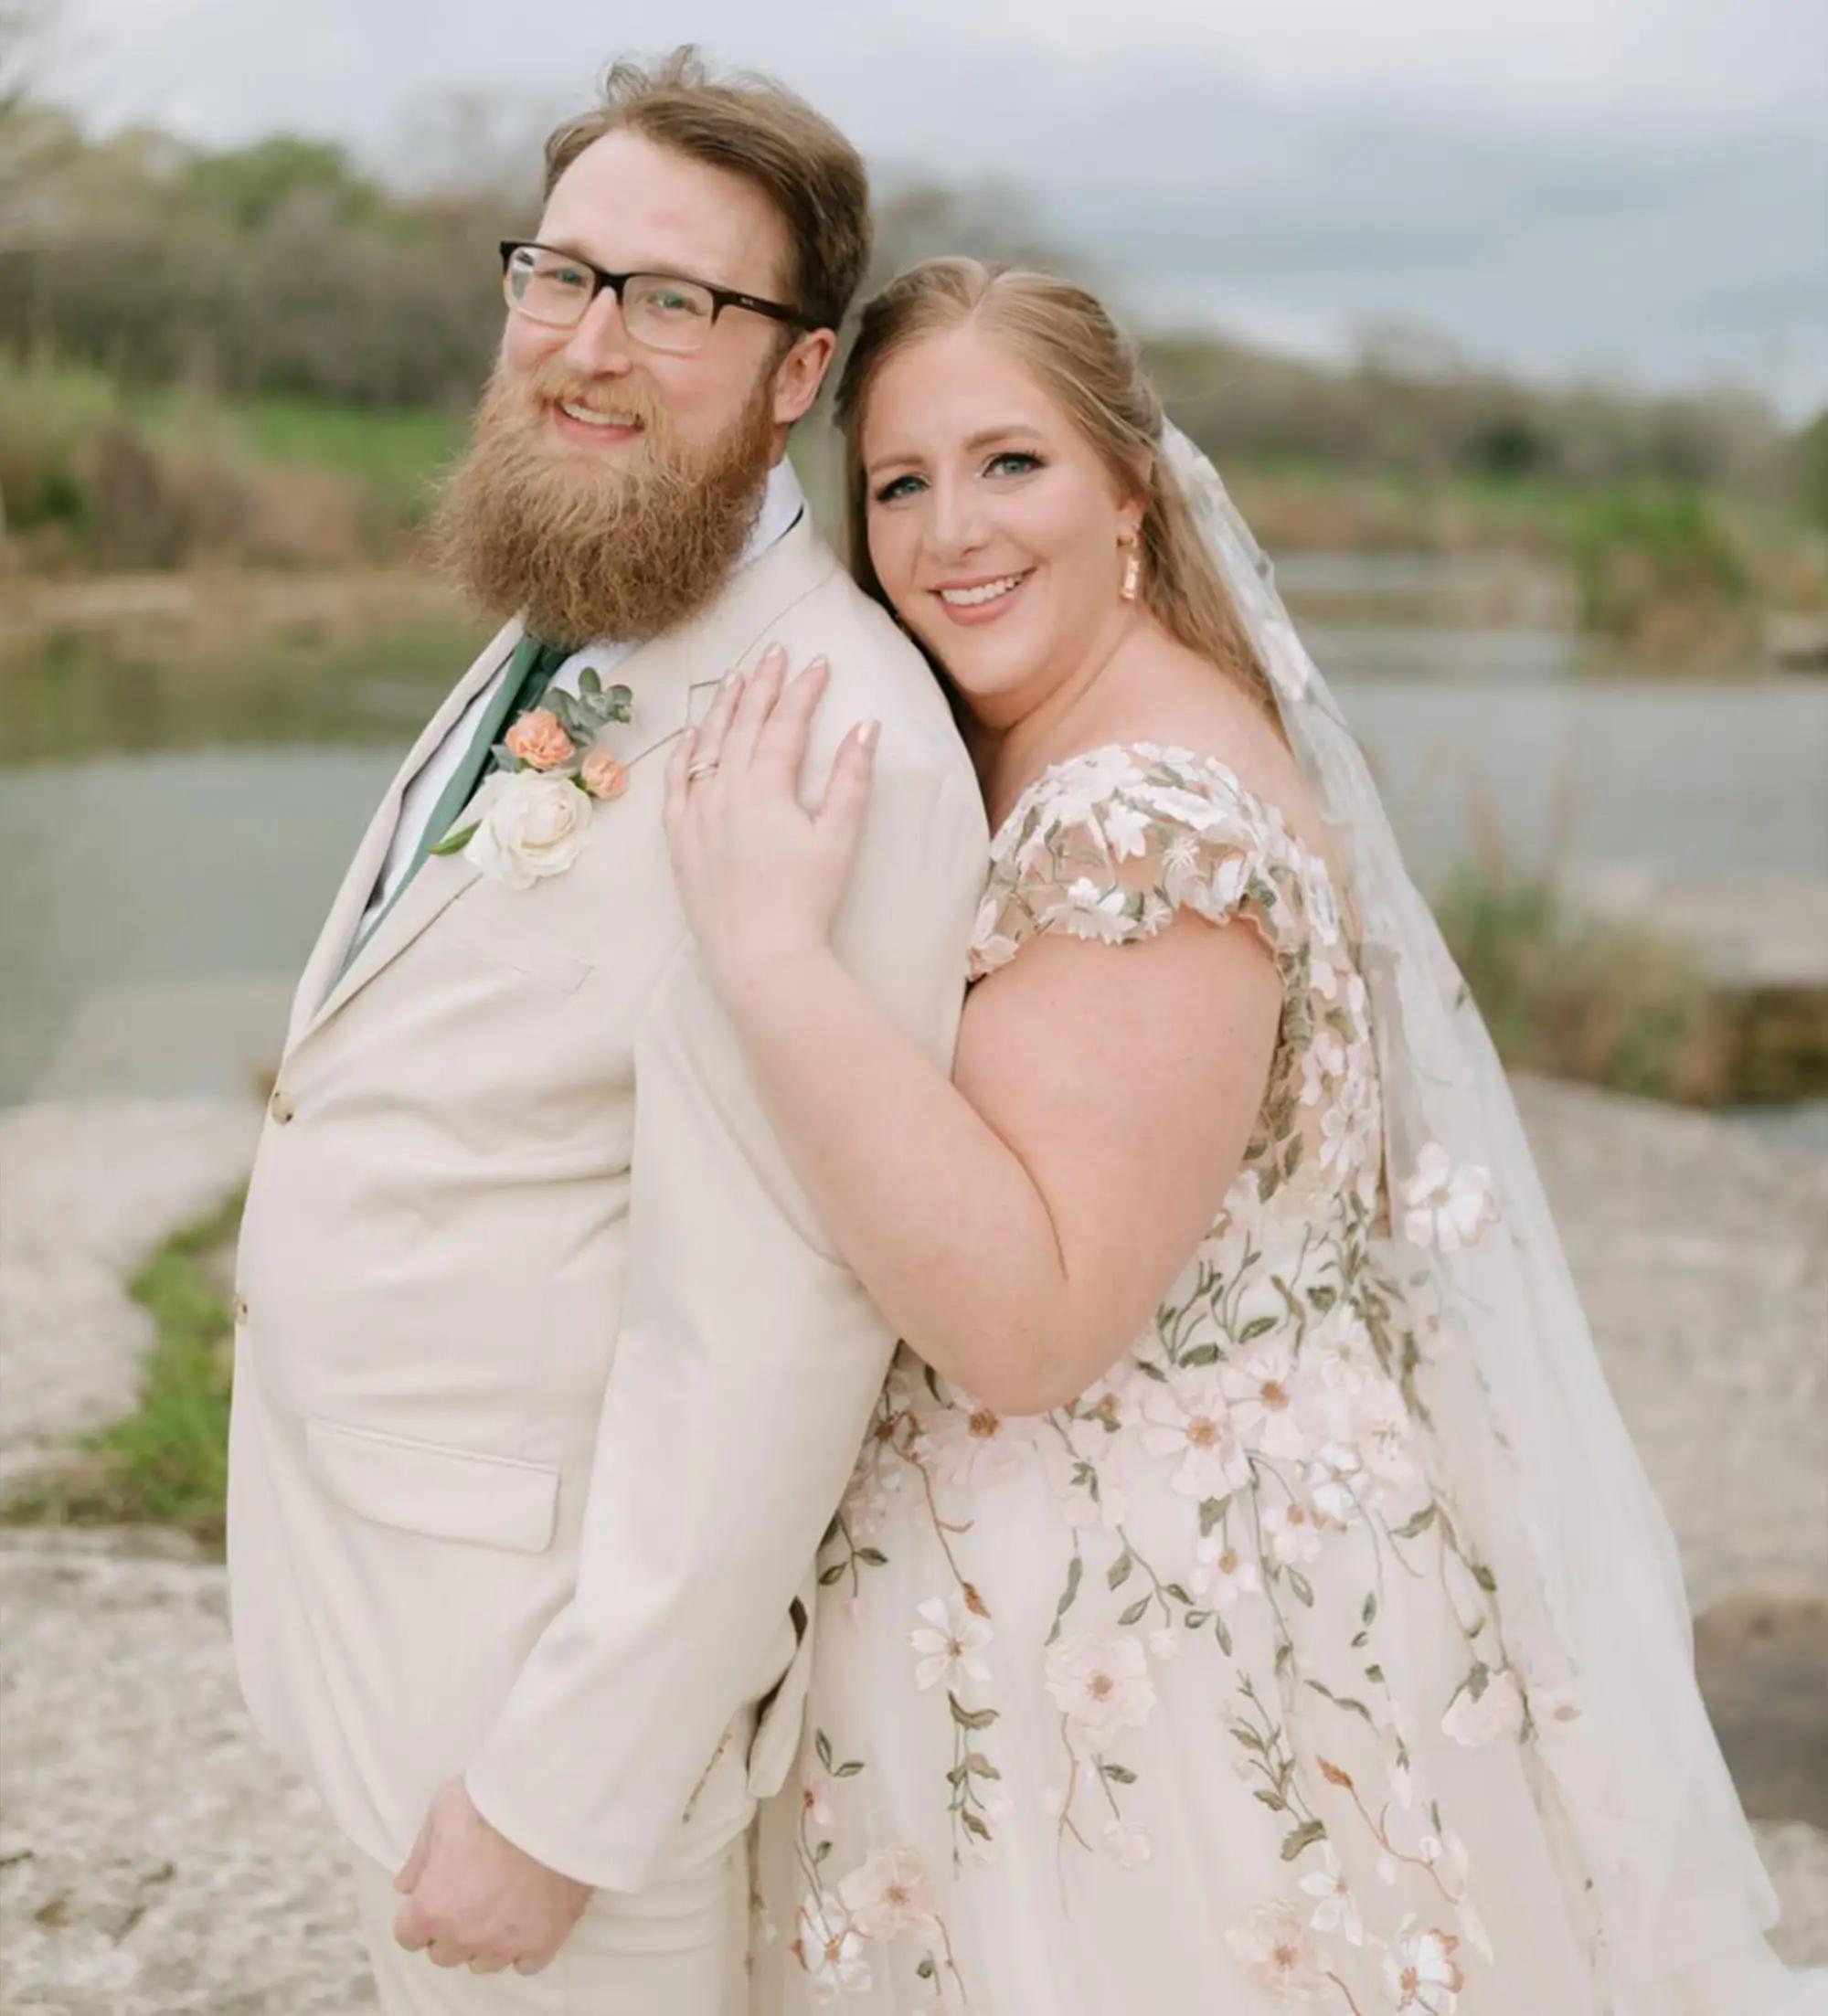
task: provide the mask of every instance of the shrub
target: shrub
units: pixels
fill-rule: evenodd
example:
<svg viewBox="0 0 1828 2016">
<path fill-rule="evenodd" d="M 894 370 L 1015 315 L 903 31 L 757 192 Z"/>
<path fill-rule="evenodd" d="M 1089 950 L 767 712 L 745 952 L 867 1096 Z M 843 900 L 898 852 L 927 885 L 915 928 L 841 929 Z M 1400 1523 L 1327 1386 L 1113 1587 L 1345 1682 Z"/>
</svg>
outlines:
<svg viewBox="0 0 1828 2016">
<path fill-rule="evenodd" d="M 1491 859 L 1461 865 L 1435 905 L 1437 919 L 1506 1065 L 1642 1096 L 1704 1105 L 1719 1104 L 1729 1095 L 1731 1034 L 1695 960 L 1687 951 L 1645 930 L 1582 915 L 1547 873 L 1520 874 Z"/>
<path fill-rule="evenodd" d="M 1708 502 L 1694 491 L 1621 491 L 1607 492 L 1582 501 L 1570 515 L 1568 543 L 1584 626 L 1636 651 L 1662 655 L 1716 655 L 1742 651 L 1754 631 L 1750 574 L 1729 534 Z"/>
</svg>

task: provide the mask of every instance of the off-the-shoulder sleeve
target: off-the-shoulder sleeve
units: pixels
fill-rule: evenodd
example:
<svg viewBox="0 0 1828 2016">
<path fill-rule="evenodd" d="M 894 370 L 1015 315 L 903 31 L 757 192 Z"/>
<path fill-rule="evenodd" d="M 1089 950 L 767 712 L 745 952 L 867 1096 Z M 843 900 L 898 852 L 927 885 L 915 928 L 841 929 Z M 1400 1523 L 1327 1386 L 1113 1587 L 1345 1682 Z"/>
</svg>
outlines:
<svg viewBox="0 0 1828 2016">
<path fill-rule="evenodd" d="M 1302 872 L 1302 855 L 1279 812 L 1252 795 L 1216 759 L 1130 746 L 1092 751 L 1046 772 L 1000 834 L 971 953 L 971 976 L 979 979 L 1007 963 L 1028 939 L 1048 930 L 1115 945 L 1155 935 L 1184 907 L 1217 924 L 1239 918 L 1254 925 L 1290 982 L 1306 962 L 1312 891 Z"/>
</svg>

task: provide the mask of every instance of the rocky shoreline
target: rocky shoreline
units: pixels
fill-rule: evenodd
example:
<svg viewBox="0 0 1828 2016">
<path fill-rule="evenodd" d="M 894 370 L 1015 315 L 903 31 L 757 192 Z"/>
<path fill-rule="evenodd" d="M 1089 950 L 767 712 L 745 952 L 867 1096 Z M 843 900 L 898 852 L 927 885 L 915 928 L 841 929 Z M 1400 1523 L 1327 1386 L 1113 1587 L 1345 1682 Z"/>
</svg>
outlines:
<svg viewBox="0 0 1828 2016">
<path fill-rule="evenodd" d="M 0 2006 L 74 2016 L 357 2016 L 375 2008 L 345 1890 L 342 1844 L 310 1796 L 262 1752 L 247 1725 L 232 1677 L 221 1566 L 183 1536 L 149 1530 L 0 1529 Z M 1828 1160 L 1771 1150 L 1724 1122 L 1576 1088 L 1526 1083 L 1524 1111 L 1619 1399 L 1679 1537 L 1716 1709 L 1785 1911 L 1774 1941 L 1789 1959 L 1828 1963 L 1828 1786 L 1819 1782 L 1828 1717 L 1803 1658 L 1828 1610 Z M 209 1207 L 243 1175 L 260 1115 L 247 1101 L 71 1099 L 0 1112 L 0 1485 L 26 1480 L 72 1438 L 130 1408 L 150 1324 L 123 1291 L 130 1272 L 160 1236 Z"/>
</svg>

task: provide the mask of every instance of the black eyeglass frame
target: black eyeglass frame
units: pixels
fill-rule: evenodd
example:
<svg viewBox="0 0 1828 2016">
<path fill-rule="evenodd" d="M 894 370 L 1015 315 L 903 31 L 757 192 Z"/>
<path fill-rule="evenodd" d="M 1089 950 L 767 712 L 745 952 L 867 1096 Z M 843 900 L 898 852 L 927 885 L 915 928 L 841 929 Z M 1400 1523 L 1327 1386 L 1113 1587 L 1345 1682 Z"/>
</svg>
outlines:
<svg viewBox="0 0 1828 2016">
<path fill-rule="evenodd" d="M 505 281 L 515 252 L 535 249 L 569 261 L 593 276 L 592 292 L 577 319 L 580 322 L 604 289 L 614 292 L 620 311 L 623 303 L 622 289 L 635 278 L 678 281 L 702 290 L 712 298 L 712 325 L 726 307 L 739 307 L 807 332 L 825 326 L 821 321 L 793 308 L 686 275 L 662 271 L 611 273 L 568 250 L 531 240 L 499 240 Z M 562 327 L 573 325 L 547 324 L 544 325 Z"/>
</svg>

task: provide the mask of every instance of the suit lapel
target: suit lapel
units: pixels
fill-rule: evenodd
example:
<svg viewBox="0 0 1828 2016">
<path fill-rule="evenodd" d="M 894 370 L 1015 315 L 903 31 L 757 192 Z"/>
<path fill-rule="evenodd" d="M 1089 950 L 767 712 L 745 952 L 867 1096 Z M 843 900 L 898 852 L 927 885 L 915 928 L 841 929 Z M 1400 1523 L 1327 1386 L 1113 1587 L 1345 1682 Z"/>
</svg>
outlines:
<svg viewBox="0 0 1828 2016">
<path fill-rule="evenodd" d="M 721 676 L 749 657 L 787 610 L 838 571 L 836 557 L 813 529 L 809 513 L 771 548 L 739 572 L 712 607 L 684 625 L 638 647 L 615 669 L 613 679 L 632 688 L 632 722 L 611 742 L 631 767 L 671 741 L 692 720 L 702 716 Z M 404 788 L 473 695 L 506 660 L 523 631 L 517 621 L 505 628 L 470 670 L 403 764 L 353 864 L 299 989 L 287 1045 L 287 1054 L 321 1026 L 424 931 L 445 908 L 477 879 L 480 872 L 460 854 L 428 857 L 338 980 L 330 979 L 357 924 L 392 836 Z"/>
<path fill-rule="evenodd" d="M 287 1052 L 329 1007 L 329 994 L 342 992 L 341 982 L 333 991 L 332 981 L 360 921 L 393 838 L 407 788 L 478 693 L 500 672 L 524 634 L 517 619 L 505 625 L 482 651 L 437 710 L 400 765 L 356 852 L 307 963 L 294 997 L 285 1045 Z"/>
</svg>

